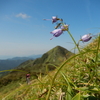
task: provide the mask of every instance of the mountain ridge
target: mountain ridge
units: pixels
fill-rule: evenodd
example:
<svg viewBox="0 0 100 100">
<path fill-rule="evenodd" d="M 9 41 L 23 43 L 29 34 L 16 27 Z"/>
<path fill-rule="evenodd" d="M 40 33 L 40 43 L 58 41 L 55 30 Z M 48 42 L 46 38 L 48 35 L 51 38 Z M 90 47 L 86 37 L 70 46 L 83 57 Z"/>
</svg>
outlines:
<svg viewBox="0 0 100 100">
<path fill-rule="evenodd" d="M 1 59 L 0 62 L 0 71 L 5 70 L 11 69 L 16 67 L 20 65 L 22 63 L 28 60 L 33 60 L 42 56 L 43 55 L 32 55 L 34 56 L 22 57 L 16 57 L 5 59 L 6 60 Z"/>
</svg>

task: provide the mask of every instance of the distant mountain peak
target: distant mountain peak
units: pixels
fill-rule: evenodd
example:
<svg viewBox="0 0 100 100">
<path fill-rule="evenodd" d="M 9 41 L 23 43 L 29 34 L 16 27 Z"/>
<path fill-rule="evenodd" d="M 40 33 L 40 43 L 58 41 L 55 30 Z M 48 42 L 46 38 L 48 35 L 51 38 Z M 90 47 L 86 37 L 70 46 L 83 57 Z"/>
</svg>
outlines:
<svg viewBox="0 0 100 100">
<path fill-rule="evenodd" d="M 37 63 L 44 63 L 48 62 L 53 63 L 55 62 L 55 63 L 59 63 L 63 61 L 65 60 L 63 59 L 66 59 L 70 57 L 72 54 L 73 56 L 73 53 L 64 48 L 60 46 L 57 46 L 53 48 L 47 52 L 43 54 L 41 58 L 37 60 L 40 61 Z M 61 59 L 60 61 L 58 60 Z M 57 61 L 58 62 L 56 62 L 56 61 Z"/>
<path fill-rule="evenodd" d="M 38 58 L 33 61 L 32 62 L 31 66 L 33 66 L 36 70 L 38 65 L 40 68 L 41 66 L 40 70 L 43 66 L 41 65 L 44 65 L 48 63 L 53 64 L 59 65 L 60 63 L 67 59 L 71 56 L 73 55 L 73 53 L 64 48 L 60 46 L 57 46 L 53 48 L 45 53 L 39 58 Z M 21 66 L 21 65 L 17 67 L 19 68 L 23 67 Z M 26 66 L 26 62 L 24 62 L 23 65 L 24 67 L 24 63 Z M 30 66 L 30 64 L 29 66 L 27 61 L 27 66 L 26 67 Z"/>
<path fill-rule="evenodd" d="M 67 49 L 61 46 L 57 46 L 52 49 L 64 50 L 66 50 L 69 51 Z"/>
</svg>

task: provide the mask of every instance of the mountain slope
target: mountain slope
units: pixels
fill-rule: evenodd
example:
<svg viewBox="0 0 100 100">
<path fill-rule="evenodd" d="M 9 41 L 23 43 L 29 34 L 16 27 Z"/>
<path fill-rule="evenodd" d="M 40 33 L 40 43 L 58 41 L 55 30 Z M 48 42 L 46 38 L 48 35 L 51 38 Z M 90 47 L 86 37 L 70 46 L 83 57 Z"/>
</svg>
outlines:
<svg viewBox="0 0 100 100">
<path fill-rule="evenodd" d="M 48 63 L 46 62 L 51 63 L 52 62 L 53 63 L 54 62 L 58 64 L 63 61 L 70 57 L 70 56 L 74 54 L 72 53 L 66 49 L 60 46 L 56 46 L 56 47 L 52 49 L 46 53 L 42 56 L 40 62 L 38 63 L 43 63 L 41 62 Z"/>
<path fill-rule="evenodd" d="M 29 59 L 23 59 L 21 60 L 0 60 L 0 71 L 4 70 L 11 69 L 18 66 L 19 65 L 23 62 L 24 62 Z"/>
<path fill-rule="evenodd" d="M 17 81 L 24 78 L 25 81 L 25 77 L 26 73 L 31 73 L 32 77 L 33 75 L 35 79 L 39 73 L 46 74 L 47 69 L 49 71 L 50 71 L 55 69 L 55 65 L 58 66 L 60 65 L 58 64 L 60 64 L 71 56 L 73 55 L 75 55 L 66 49 L 60 46 L 56 46 L 56 47 L 52 49 L 44 54 L 43 55 L 41 58 L 38 58 L 34 60 L 28 60 L 20 64 L 18 67 L 14 68 L 15 71 L 10 72 L 9 74 L 1 78 L 0 81 L 1 86 L 6 85 L 13 81 Z M 16 71 L 17 70 L 19 71 Z"/>
<path fill-rule="evenodd" d="M 34 56 L 24 57 L 16 57 L 8 59 L 2 60 L 0 60 L 0 71 L 5 70 L 11 69 L 18 66 L 22 63 L 28 60 L 33 60 L 37 58 L 41 57 L 41 55 L 32 55 Z"/>
<path fill-rule="evenodd" d="M 59 64 L 60 64 L 71 56 L 74 55 L 73 53 L 64 48 L 60 46 L 57 46 L 47 52 L 43 54 L 41 58 L 38 58 L 33 61 L 30 63 L 25 64 L 27 63 L 25 62 L 16 68 L 20 68 L 18 69 L 23 68 L 29 68 L 29 67 L 35 70 L 35 71 L 39 71 L 39 70 L 43 71 L 47 68 L 44 68 L 48 65 L 53 64 L 59 66 Z M 56 68 L 52 66 L 50 66 L 53 68 Z"/>
</svg>

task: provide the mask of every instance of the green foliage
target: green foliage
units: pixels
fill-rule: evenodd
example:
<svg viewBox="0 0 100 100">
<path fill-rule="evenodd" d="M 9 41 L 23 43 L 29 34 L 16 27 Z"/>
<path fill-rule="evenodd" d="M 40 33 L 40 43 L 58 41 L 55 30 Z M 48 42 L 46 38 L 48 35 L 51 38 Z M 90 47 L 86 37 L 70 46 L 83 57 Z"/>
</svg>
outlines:
<svg viewBox="0 0 100 100">
<path fill-rule="evenodd" d="M 64 91 L 66 94 L 66 100 L 71 100 L 73 96 L 73 92 L 70 84 L 66 75 L 62 73 L 63 79 L 64 77 L 65 83 L 64 84 L 68 85 L 66 86 L 66 90 Z M 62 88 L 62 90 L 63 90 L 63 89 Z"/>
<path fill-rule="evenodd" d="M 80 100 L 80 95 L 81 97 L 80 93 L 78 93 L 71 99 L 67 99 L 70 100 Z"/>
<path fill-rule="evenodd" d="M 20 80 L 18 81 L 9 84 L 4 87 L 0 88 L 2 89 L 2 95 L 0 90 L 0 93 L 1 99 L 10 100 L 99 100 L 100 96 L 100 61 L 99 63 L 100 55 L 100 49 L 98 41 L 100 41 L 100 37 L 98 37 L 98 38 L 84 48 L 82 49 L 78 48 L 80 49 L 80 53 L 77 54 L 69 57 L 69 58 L 65 60 L 62 57 L 63 61 L 63 64 L 62 62 L 58 64 L 59 63 L 54 63 L 51 58 L 55 57 L 54 56 L 49 54 L 53 54 L 53 52 L 57 49 L 53 49 L 43 55 L 41 58 L 37 59 L 36 60 L 29 63 L 25 64 L 26 66 L 23 68 L 24 67 L 19 67 L 19 69 L 22 68 L 22 70 L 26 71 L 30 71 L 33 77 L 34 72 L 31 68 L 35 68 L 35 72 L 36 70 L 38 74 L 37 73 L 37 78 L 33 79 L 32 80 L 29 86 L 23 81 L 22 83 L 21 78 L 17 80 Z M 62 52 L 61 55 L 56 58 L 57 59 L 59 59 L 64 53 L 64 55 L 67 53 Z M 11 72 L 11 75 L 16 74 L 17 76 L 17 72 Z M 12 91 L 8 92 L 11 88 L 11 84 L 13 85 Z M 42 75 L 44 70 L 45 68 L 45 71 L 46 75 Z M 59 51 L 57 51 L 56 55 L 59 55 Z M 38 73 L 39 71 L 36 69 L 40 69 L 41 73 Z M 7 88 L 7 92 L 3 90 Z M 37 65 L 37 68 L 33 67 Z M 16 88 L 14 85 L 16 82 Z M 18 86 L 17 82 L 20 83 Z M 40 63 L 43 61 L 45 63 Z M 54 71 L 53 67 L 55 67 L 55 69 Z M 25 68 L 27 68 L 27 70 L 23 69 Z M 51 70 L 52 70 L 53 69 L 53 71 L 48 71 Z M 21 73 L 19 76 L 21 75 L 22 77 Z M 4 77 L 7 78 L 7 76 Z M 24 72 L 23 75 L 24 77 Z M 58 66 L 59 64 L 59 68 Z"/>
</svg>

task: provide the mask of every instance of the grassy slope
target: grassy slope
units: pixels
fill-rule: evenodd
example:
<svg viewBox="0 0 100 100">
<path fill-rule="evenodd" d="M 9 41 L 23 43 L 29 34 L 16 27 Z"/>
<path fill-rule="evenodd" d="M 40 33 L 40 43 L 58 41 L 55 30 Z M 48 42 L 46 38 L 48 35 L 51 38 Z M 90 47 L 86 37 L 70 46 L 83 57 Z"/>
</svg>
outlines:
<svg viewBox="0 0 100 100">
<path fill-rule="evenodd" d="M 9 84 L 9 86 L 3 87 L 2 92 L 2 94 L 0 90 L 0 99 L 2 98 L 5 100 L 44 100 L 61 100 L 61 98 L 63 98 L 62 100 L 100 100 L 96 98 L 100 98 L 100 91 L 99 93 L 100 88 L 99 85 L 100 77 L 98 73 L 99 73 L 99 59 L 97 55 L 98 55 L 99 51 L 99 44 L 100 40 L 99 38 L 95 40 L 83 49 L 81 50 L 81 54 L 78 54 L 70 58 L 62 63 L 61 66 L 54 71 L 48 73 L 46 76 L 42 77 L 40 73 L 40 75 L 38 75 L 38 79 L 32 80 L 31 84 L 29 85 L 28 85 L 25 83 L 19 83 L 21 82 Z M 14 89 L 16 85 L 16 87 L 18 88 Z M 12 88 L 12 91 L 9 90 L 11 90 Z M 6 88 L 6 92 L 5 90 Z M 8 92 L 9 91 L 9 94 Z"/>
</svg>

